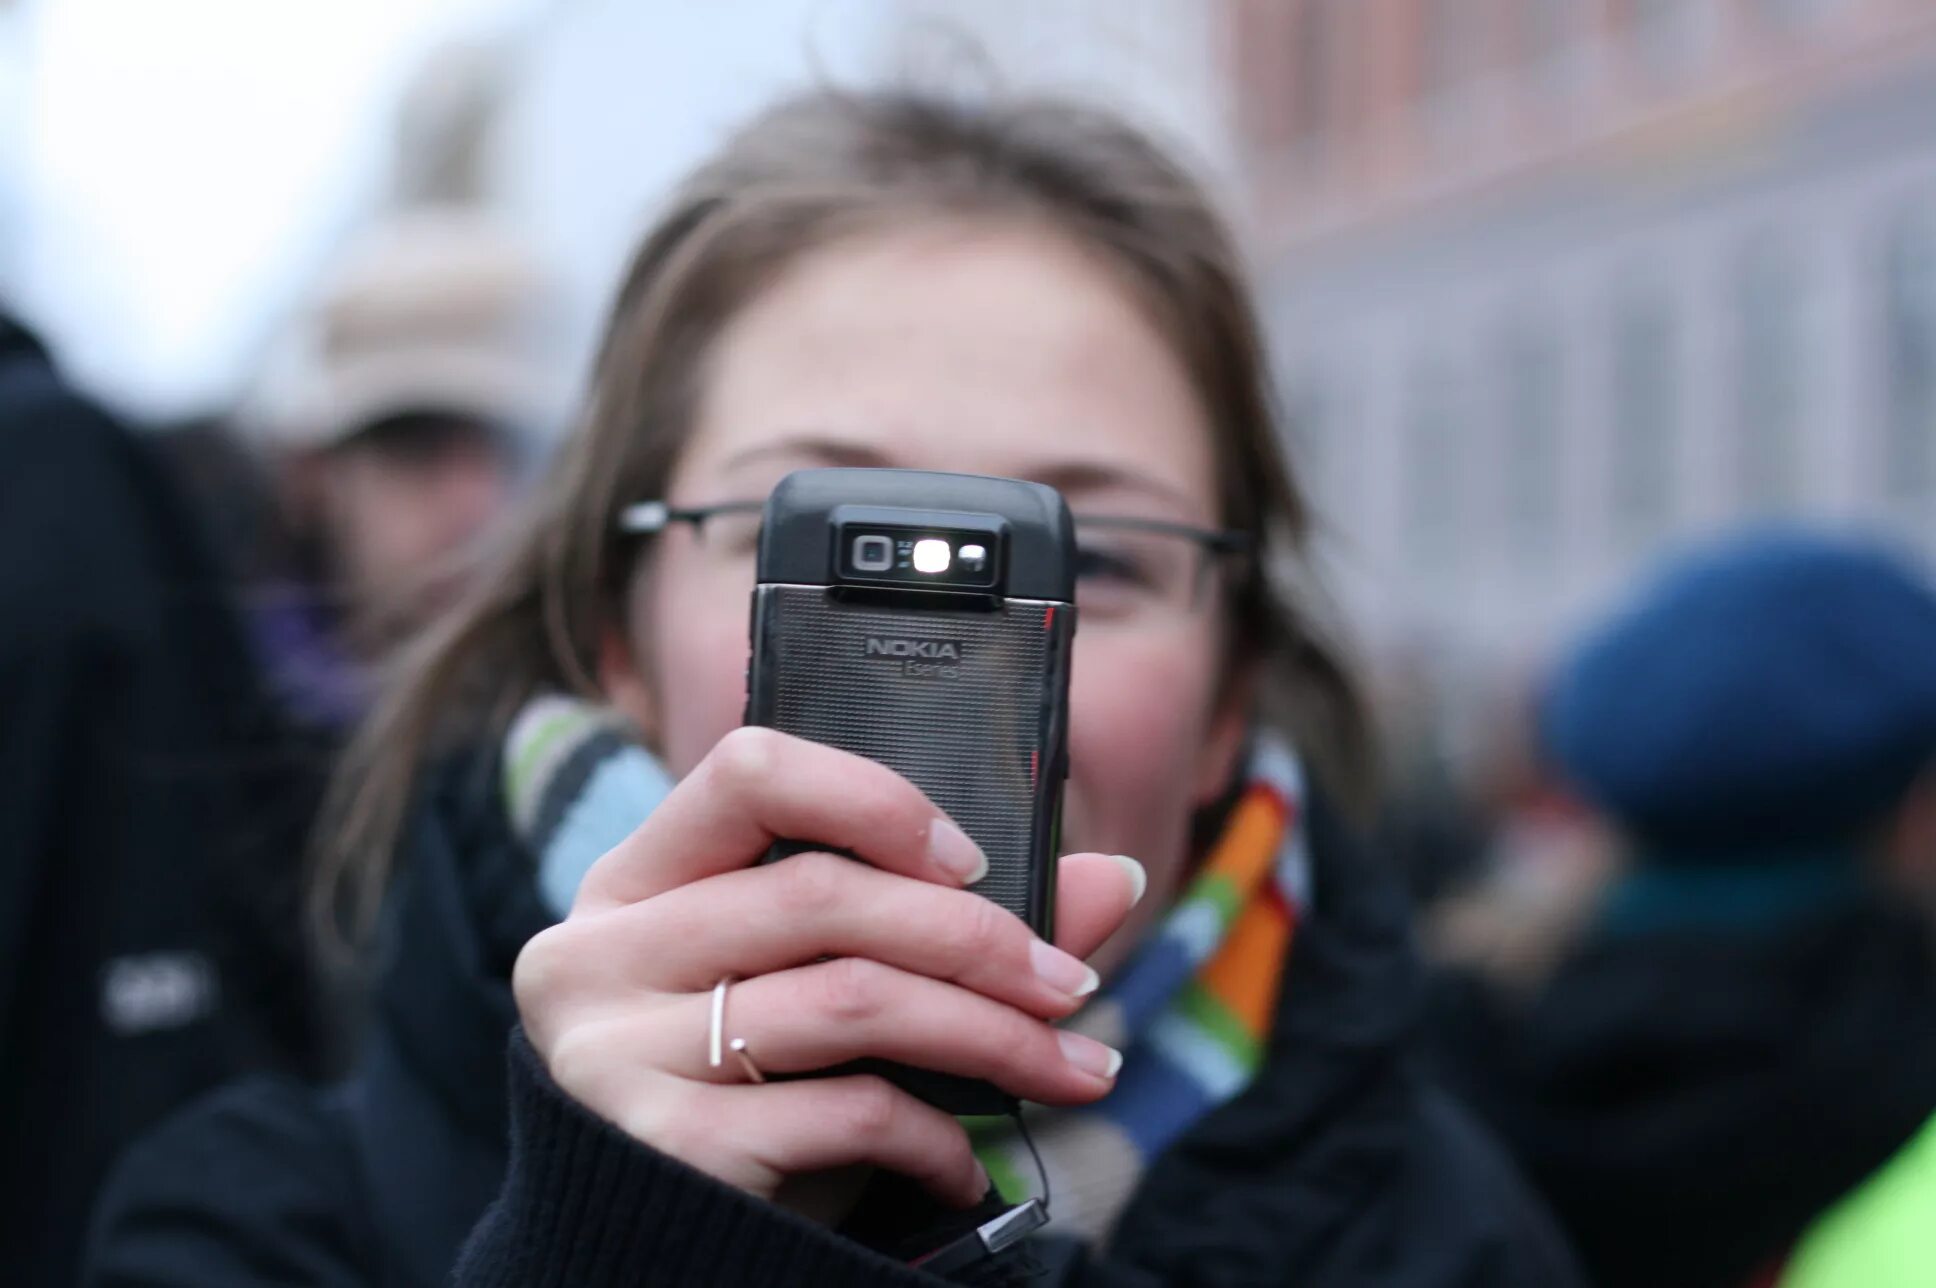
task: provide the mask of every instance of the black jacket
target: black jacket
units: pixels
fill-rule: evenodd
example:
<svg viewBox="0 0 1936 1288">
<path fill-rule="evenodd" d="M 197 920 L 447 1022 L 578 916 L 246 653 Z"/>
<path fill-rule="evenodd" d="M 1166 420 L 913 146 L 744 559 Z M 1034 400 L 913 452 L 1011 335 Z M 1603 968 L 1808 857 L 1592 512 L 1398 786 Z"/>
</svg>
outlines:
<svg viewBox="0 0 1936 1288">
<path fill-rule="evenodd" d="M 545 922 L 526 857 L 508 835 L 489 772 L 465 771 L 439 780 L 417 822 L 391 940 L 398 946 L 382 987 L 382 1024 L 365 1063 L 345 1087 L 321 1097 L 284 1084 L 240 1087 L 178 1119 L 128 1158 L 99 1217 L 88 1282 L 94 1285 L 441 1284 L 468 1241 L 457 1281 L 472 1284 L 932 1284 L 938 1281 L 699 1174 L 627 1138 L 557 1091 L 520 1038 L 513 1039 L 508 1095 L 500 1070 L 513 1015 L 506 979 L 518 946 Z M 1575 1281 L 1567 1252 L 1493 1144 L 1419 1075 L 1406 1049 L 1417 993 L 1403 907 L 1392 884 L 1320 816 L 1315 845 L 1318 914 L 1301 927 L 1266 1070 L 1254 1086 L 1204 1119 L 1152 1166 L 1104 1262 L 1050 1240 L 1039 1250 L 1052 1278 L 1067 1285 L 1260 1284 L 1564 1288 Z"/>
<path fill-rule="evenodd" d="M 306 1069 L 317 1055 L 312 996 L 294 934 L 302 783 L 277 771 L 274 721 L 202 534 L 150 446 L 64 386 L 33 339 L 0 316 L 0 1283 L 66 1285 L 72 1283 L 95 1189 L 118 1148 L 194 1097 L 231 1078 L 265 1068 Z"/>
<path fill-rule="evenodd" d="M 1446 1028 L 1449 1078 L 1496 1125 L 1573 1236 L 1593 1282 L 1614 1288 L 1741 1288 L 1781 1259 L 1814 1218 L 1871 1174 L 1936 1114 L 1936 937 L 1918 915 L 1875 896 L 1853 894 L 1846 900 L 1779 924 L 1593 935 L 1562 965 L 1528 1010 L 1510 1011 L 1482 992 L 1464 990 Z"/>
</svg>

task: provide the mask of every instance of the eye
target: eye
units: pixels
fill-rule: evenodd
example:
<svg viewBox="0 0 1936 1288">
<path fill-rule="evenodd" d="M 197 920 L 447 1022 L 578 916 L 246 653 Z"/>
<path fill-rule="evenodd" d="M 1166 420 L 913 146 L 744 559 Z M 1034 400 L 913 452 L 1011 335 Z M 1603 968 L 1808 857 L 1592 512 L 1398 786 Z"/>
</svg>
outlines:
<svg viewBox="0 0 1936 1288">
<path fill-rule="evenodd" d="M 708 548 L 727 556 L 741 556 L 750 555 L 757 551 L 762 517 L 760 512 L 725 511 L 708 517 L 701 527 L 701 538 Z"/>
<path fill-rule="evenodd" d="M 1147 586 L 1150 581 L 1149 569 L 1132 552 L 1091 545 L 1078 547 L 1076 572 L 1079 581 L 1130 586 Z"/>
</svg>

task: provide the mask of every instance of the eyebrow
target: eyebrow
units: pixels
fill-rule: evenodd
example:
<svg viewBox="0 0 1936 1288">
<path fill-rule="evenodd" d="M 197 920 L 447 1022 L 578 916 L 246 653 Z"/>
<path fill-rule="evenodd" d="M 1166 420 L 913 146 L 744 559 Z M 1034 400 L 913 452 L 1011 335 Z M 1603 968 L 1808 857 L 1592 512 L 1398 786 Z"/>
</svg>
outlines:
<svg viewBox="0 0 1936 1288">
<path fill-rule="evenodd" d="M 872 446 L 826 436 L 802 436 L 750 447 L 728 457 L 723 463 L 723 468 L 731 470 L 777 458 L 796 457 L 808 458 L 825 465 L 844 467 L 885 467 L 888 463 L 887 458 Z"/>
<path fill-rule="evenodd" d="M 1201 518 L 1202 502 L 1165 480 L 1104 462 L 1070 461 L 1048 464 L 1030 471 L 1030 476 L 1063 492 L 1116 489 L 1135 492 L 1158 501 L 1193 519 Z"/>
<path fill-rule="evenodd" d="M 1160 501 L 1186 515 L 1198 516 L 1202 503 L 1165 480 L 1108 462 L 1081 460 L 1047 462 L 1027 471 L 1027 476 L 1064 492 L 1113 489 L 1136 492 Z M 825 466 L 875 468 L 892 466 L 896 463 L 872 445 L 824 435 L 810 435 L 752 447 L 727 458 L 723 467 L 731 470 L 777 458 L 797 457 Z"/>
</svg>

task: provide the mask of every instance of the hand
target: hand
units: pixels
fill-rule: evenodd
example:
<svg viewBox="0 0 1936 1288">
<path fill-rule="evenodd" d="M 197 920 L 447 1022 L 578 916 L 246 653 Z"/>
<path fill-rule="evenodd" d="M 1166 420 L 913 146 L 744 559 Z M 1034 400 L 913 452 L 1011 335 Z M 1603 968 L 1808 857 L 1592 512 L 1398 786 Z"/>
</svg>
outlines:
<svg viewBox="0 0 1936 1288">
<path fill-rule="evenodd" d="M 956 1120 L 877 1077 L 858 1074 L 751 1086 L 735 1060 L 713 1069 L 707 1055 L 712 987 L 732 975 L 725 1025 L 768 1074 L 819 1070 L 869 1056 L 992 1081 L 1018 1097 L 1051 1104 L 1087 1103 L 1108 1092 L 1121 1059 L 1106 1046 L 1048 1023 L 1075 1010 L 1097 979 L 1081 961 L 1117 927 L 1141 891 L 1139 873 L 1104 855 L 1070 855 L 1059 864 L 1057 945 L 1040 941 L 1018 917 L 963 888 L 986 864 L 970 840 L 906 779 L 866 759 L 757 727 L 728 734 L 637 830 L 588 872 L 569 918 L 528 942 L 512 980 L 525 1032 L 562 1089 L 642 1142 L 746 1191 L 770 1200 L 786 1178 L 856 1164 L 880 1165 L 915 1179 L 943 1200 L 967 1206 L 983 1197 L 988 1182 Z M 809 838 L 865 861 L 814 852 L 754 867 L 776 838 Z"/>
</svg>

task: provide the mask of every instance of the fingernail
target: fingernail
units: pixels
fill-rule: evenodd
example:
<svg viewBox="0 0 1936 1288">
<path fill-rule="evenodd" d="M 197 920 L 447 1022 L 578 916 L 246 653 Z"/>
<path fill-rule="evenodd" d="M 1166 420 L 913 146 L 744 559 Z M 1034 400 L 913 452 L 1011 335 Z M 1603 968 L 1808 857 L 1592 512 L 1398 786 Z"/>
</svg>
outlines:
<svg viewBox="0 0 1936 1288">
<path fill-rule="evenodd" d="M 976 844 L 959 828 L 945 818 L 936 818 L 930 825 L 928 833 L 929 858 L 938 866 L 965 885 L 972 884 L 986 875 L 989 867 L 987 858 Z"/>
<path fill-rule="evenodd" d="M 1039 979 L 1050 988 L 1074 998 L 1086 997 L 1099 987 L 1099 977 L 1096 971 L 1078 958 L 1040 939 L 1035 939 L 1030 942 L 1030 956 L 1032 969 Z"/>
<path fill-rule="evenodd" d="M 1132 883 L 1132 894 L 1131 907 L 1136 906 L 1142 900 L 1147 888 L 1147 872 L 1137 859 L 1124 855 L 1111 855 L 1110 857 L 1125 871 Z"/>
<path fill-rule="evenodd" d="M 1078 1070 L 1105 1079 L 1113 1079 L 1121 1067 L 1123 1055 L 1114 1048 L 1078 1033 L 1063 1030 L 1057 1032 L 1057 1038 L 1066 1061 Z"/>
</svg>

